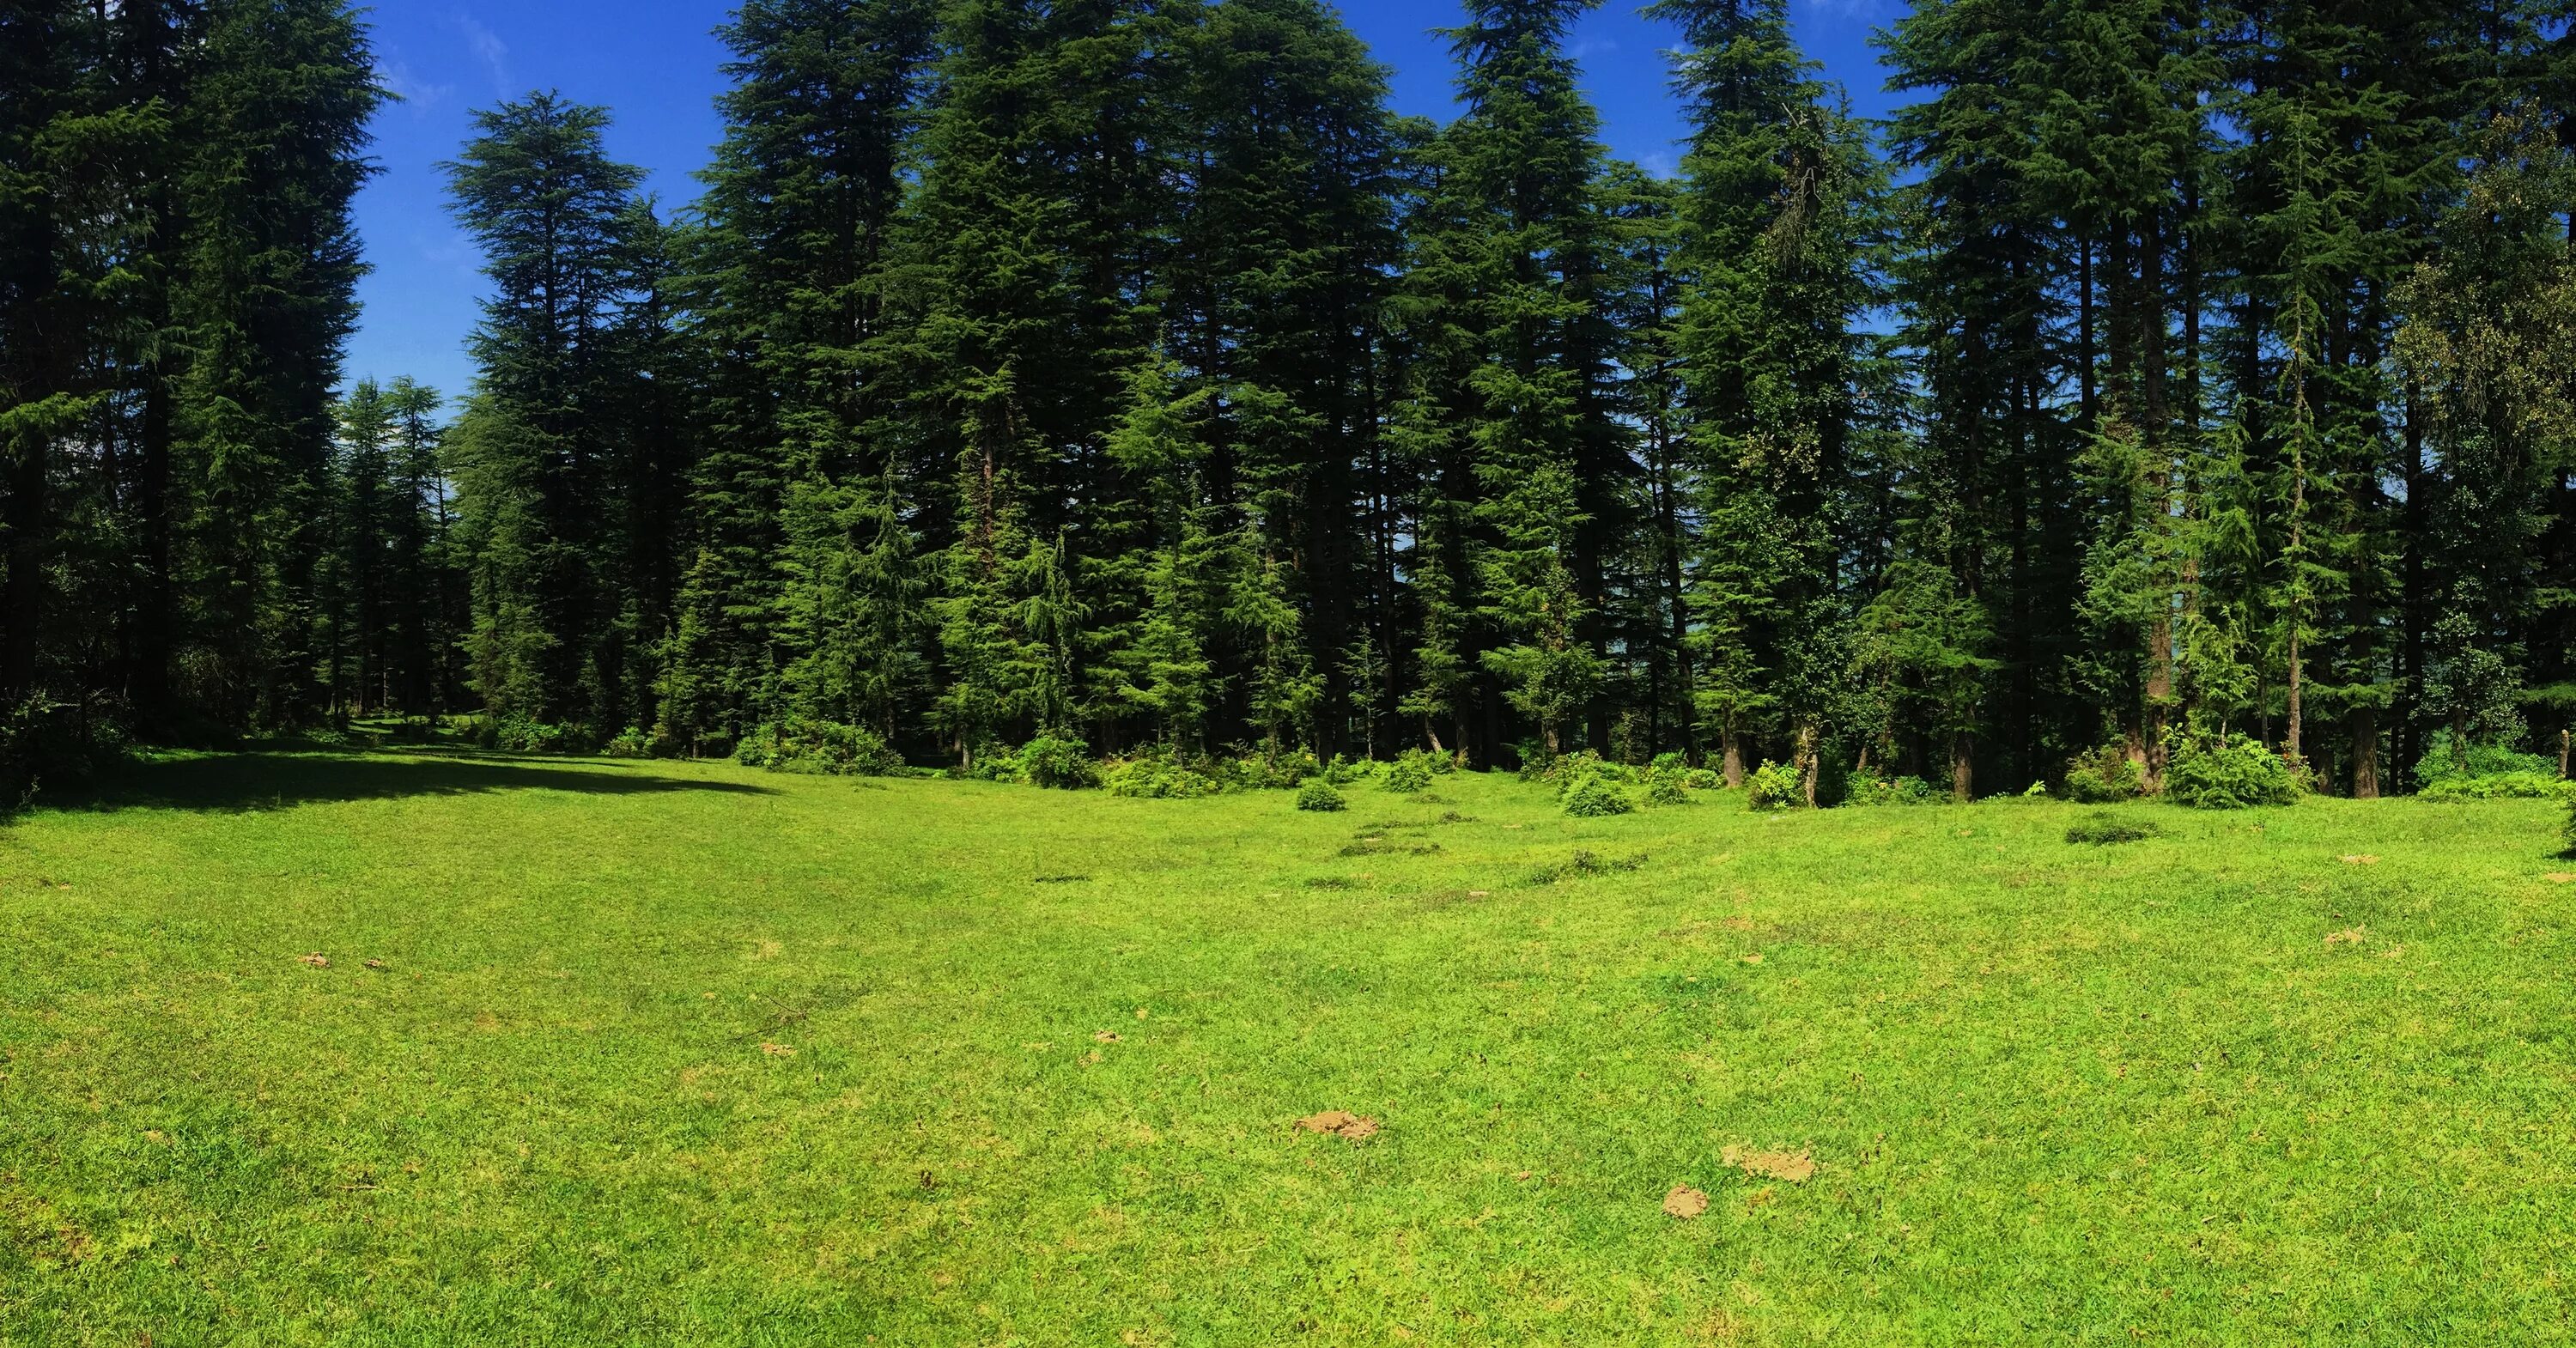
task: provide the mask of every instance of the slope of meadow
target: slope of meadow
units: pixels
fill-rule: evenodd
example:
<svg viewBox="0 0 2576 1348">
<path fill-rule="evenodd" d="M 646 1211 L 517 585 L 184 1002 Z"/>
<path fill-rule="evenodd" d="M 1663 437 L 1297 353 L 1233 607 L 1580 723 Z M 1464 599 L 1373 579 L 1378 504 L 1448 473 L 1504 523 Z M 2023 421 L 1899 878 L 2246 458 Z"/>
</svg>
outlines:
<svg viewBox="0 0 2576 1348">
<path fill-rule="evenodd" d="M 1347 814 L 1298 814 L 1281 792 L 1162 803 L 965 782 L 809 780 L 718 767 L 449 756 L 267 754 L 164 761 L 93 802 L 35 812 L 0 837 L 0 1344 L 699 1344 L 2544 1343 L 2576 1338 L 2576 1025 L 2568 993 L 2576 920 L 2549 806 L 2322 802 L 2235 816 L 2133 806 L 2165 836 L 2108 848 L 2065 841 L 2095 811 L 2031 802 L 1756 817 L 1728 798 L 1585 822 L 1510 778 L 1445 777 L 1424 800 L 1353 787 Z M 1359 1140 L 1293 1125 L 1334 1109 L 1378 1125 Z"/>
</svg>

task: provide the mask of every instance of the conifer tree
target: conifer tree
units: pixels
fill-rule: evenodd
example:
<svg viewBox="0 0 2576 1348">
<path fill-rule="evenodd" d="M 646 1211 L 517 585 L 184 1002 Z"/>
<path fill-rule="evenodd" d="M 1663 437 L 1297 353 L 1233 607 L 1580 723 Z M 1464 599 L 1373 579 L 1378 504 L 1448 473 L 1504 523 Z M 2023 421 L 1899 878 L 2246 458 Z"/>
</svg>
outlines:
<svg viewBox="0 0 2576 1348">
<path fill-rule="evenodd" d="M 878 385 L 888 333 L 883 296 L 885 249 L 901 196 L 903 147 L 920 119 L 933 27 L 928 0 L 753 0 L 724 27 L 733 85 L 719 100 L 728 132 L 709 171 L 696 245 L 696 335 L 710 367 L 711 417 L 688 497 L 693 555 L 665 687 L 675 695 L 665 717 L 680 739 L 729 739 L 780 711 L 832 720 L 863 719 L 894 737 L 920 710 L 909 641 L 890 650 L 847 643 L 905 636 L 918 616 L 899 473 L 883 426 L 894 402 Z M 887 626 L 844 587 L 861 580 L 891 588 L 914 618 Z"/>
<path fill-rule="evenodd" d="M 1843 487 L 1854 402 L 1855 320 L 1871 299 L 1870 249 L 1875 176 L 1863 136 L 1789 42 L 1786 4 L 1668 0 L 1651 11 L 1679 22 L 1689 45 L 1677 73 L 1693 129 L 1681 200 L 1683 289 L 1675 342 L 1691 443 L 1702 534 L 1696 541 L 1690 601 L 1702 649 L 1696 692 L 1704 718 L 1719 737 L 1730 782 L 1742 779 L 1746 738 L 1771 717 L 1810 772 L 1842 669 L 1836 502 Z"/>
<path fill-rule="evenodd" d="M 480 368 L 477 393 L 453 440 L 461 504 L 475 547 L 473 666 L 477 691 L 494 714 L 598 735 L 626 724 L 625 673 L 615 627 L 631 596 L 622 592 L 627 548 L 618 526 L 624 443 L 619 421 L 628 384 L 614 359 L 637 246 L 639 170 L 608 158 L 601 140 L 607 112 L 541 93 L 475 115 L 478 136 L 447 169 L 457 216 L 484 249 L 494 293 L 469 344 Z"/>
</svg>

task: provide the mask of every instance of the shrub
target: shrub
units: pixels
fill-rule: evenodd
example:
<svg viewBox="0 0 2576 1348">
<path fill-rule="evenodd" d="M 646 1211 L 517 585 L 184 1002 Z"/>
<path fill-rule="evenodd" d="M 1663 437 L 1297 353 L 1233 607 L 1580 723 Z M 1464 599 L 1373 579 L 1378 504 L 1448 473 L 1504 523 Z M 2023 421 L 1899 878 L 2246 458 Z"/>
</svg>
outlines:
<svg viewBox="0 0 2576 1348">
<path fill-rule="evenodd" d="M 1428 790 L 1432 784 L 1432 775 L 1428 767 L 1415 757 L 1407 755 L 1388 767 L 1382 775 L 1384 789 L 1391 792 L 1410 794 Z"/>
<path fill-rule="evenodd" d="M 1337 754 L 1334 759 L 1324 767 L 1322 774 L 1325 781 L 1336 786 L 1350 785 L 1365 778 L 1377 775 L 1385 766 L 1371 759 L 1351 760 Z"/>
<path fill-rule="evenodd" d="M 966 764 L 945 769 L 942 775 L 957 779 L 1012 783 L 1024 780 L 1018 751 L 999 745 L 986 744 L 974 750 Z"/>
<path fill-rule="evenodd" d="M 1102 782 L 1110 794 L 1124 797 L 1154 799 L 1193 799 L 1220 794 L 1225 787 L 1217 779 L 1168 757 L 1143 756 L 1112 763 L 1102 772 Z"/>
<path fill-rule="evenodd" d="M 2131 758 L 2125 745 L 2115 742 L 2100 747 L 2072 761 L 2066 774 L 2066 794 L 2071 800 L 2088 804 L 2106 804 L 2138 799 L 2144 794 L 2144 776 L 2139 764 Z"/>
<path fill-rule="evenodd" d="M 1645 776 L 1645 799 L 1648 804 L 1661 806 L 1688 804 L 1690 798 L 1684 772 L 1675 770 L 1650 769 Z"/>
<path fill-rule="evenodd" d="M 1399 754 L 1396 760 L 1398 764 L 1412 763 L 1417 765 L 1427 774 L 1433 776 L 1447 775 L 1457 770 L 1457 761 L 1453 756 L 1424 749 L 1407 749 Z"/>
<path fill-rule="evenodd" d="M 656 739 L 640 728 L 630 727 L 612 738 L 599 751 L 603 757 L 630 759 L 642 759 L 655 757 Z"/>
<path fill-rule="evenodd" d="M 2557 779 L 2554 767 L 2548 772 L 2520 771 L 2490 775 L 2450 777 L 2438 780 L 2418 793 L 2420 799 L 2437 801 L 2453 801 L 2507 799 L 2576 799 L 2576 784 Z"/>
<path fill-rule="evenodd" d="M 1754 810 L 1781 810 L 1804 808 L 1807 804 L 1802 777 L 1795 767 L 1765 760 L 1757 770 L 1747 776 L 1748 806 Z"/>
<path fill-rule="evenodd" d="M 1327 782 L 1318 779 L 1309 781 L 1298 789 L 1295 799 L 1296 808 L 1301 811 L 1322 812 L 1339 812 L 1347 807 L 1342 795 Z"/>
<path fill-rule="evenodd" d="M 1684 776 L 1685 785 L 1690 789 L 1704 791 L 1726 789 L 1723 773 L 1717 769 L 1703 767 L 1689 770 Z"/>
<path fill-rule="evenodd" d="M 1274 755 L 1242 756 L 1229 765 L 1228 777 L 1234 784 L 1255 789 L 1293 790 L 1306 780 L 1324 774 L 1323 766 L 1310 751 L 1301 747 Z"/>
<path fill-rule="evenodd" d="M 736 746 L 736 761 L 773 772 L 829 776 L 884 776 L 903 767 L 901 760 L 876 734 L 861 727 L 799 716 L 757 727 Z"/>
<path fill-rule="evenodd" d="M 2291 764 L 2256 741 L 2223 736 L 2209 740 L 2188 742 L 2176 754 L 2166 771 L 2166 794 L 2177 803 L 2194 808 L 2231 809 L 2295 803 L 2304 789 L 2298 773 Z"/>
<path fill-rule="evenodd" d="M 482 721 L 476 738 L 483 748 L 516 753 L 576 753 L 585 747 L 586 736 L 576 727 L 539 722 L 520 714 Z"/>
<path fill-rule="evenodd" d="M 2562 826 L 2561 837 L 2565 855 L 2576 856 L 2576 794 L 2571 794 L 2568 801 L 2569 814 Z"/>
<path fill-rule="evenodd" d="M 1656 755 L 1649 765 L 1649 772 L 1687 773 L 1691 770 L 1685 755 L 1678 752 L 1668 751 Z"/>
<path fill-rule="evenodd" d="M 1623 789 L 1603 774 L 1591 773 L 1572 780 L 1561 797 L 1564 814 L 1575 817 L 1602 817 L 1626 814 L 1634 811 L 1635 803 Z"/>
<path fill-rule="evenodd" d="M 1084 789 L 1099 785 L 1100 777 L 1097 767 L 1088 757 L 1088 745 L 1081 740 L 1040 736 L 1023 746 L 1018 755 L 1019 772 L 1024 779 L 1040 788 L 1063 789 Z"/>
<path fill-rule="evenodd" d="M 1844 804 L 1848 806 L 1910 806 L 1943 804 L 1950 799 L 1949 794 L 1917 776 L 1903 776 L 1890 780 L 1853 779 L 1845 793 Z"/>
<path fill-rule="evenodd" d="M 2510 776 L 2539 776 L 2555 780 L 2558 768 L 2554 760 L 2495 743 L 2473 743 L 2461 750 L 2449 729 L 2436 730 L 2428 739 L 2426 751 L 2414 766 L 2414 779 L 2420 791 L 2438 784 L 2467 779 Z"/>
<path fill-rule="evenodd" d="M 2123 820 L 2108 814 L 2096 814 L 2086 821 L 2070 828 L 2065 836 L 2068 844 L 2112 845 L 2144 840 L 2162 836 L 2163 830 L 2152 822 L 2141 820 Z"/>
</svg>

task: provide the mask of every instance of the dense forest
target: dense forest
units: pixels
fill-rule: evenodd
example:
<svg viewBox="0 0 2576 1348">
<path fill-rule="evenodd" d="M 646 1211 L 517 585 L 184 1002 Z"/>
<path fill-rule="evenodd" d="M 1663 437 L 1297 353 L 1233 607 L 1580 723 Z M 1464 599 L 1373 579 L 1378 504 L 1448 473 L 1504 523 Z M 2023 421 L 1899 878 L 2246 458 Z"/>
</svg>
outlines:
<svg viewBox="0 0 2576 1348">
<path fill-rule="evenodd" d="M 2576 697 L 2576 62 L 2560 0 L 1921 0 L 1879 39 L 1903 107 L 1883 125 L 1858 119 L 1792 42 L 1786 0 L 1659 0 L 1690 138 L 1669 180 L 1607 154 L 1565 40 L 1589 0 L 1469 0 L 1450 36 L 1461 111 L 1447 126 L 1391 114 L 1385 73 L 1322 0 L 746 0 L 727 23 L 726 131 L 693 203 L 666 209 L 602 145 L 610 112 L 541 93 L 485 110 L 445 173 L 490 278 L 470 390 L 344 382 L 340 356 L 363 263 L 349 219 L 380 90 L 361 17 L 334 0 L 11 0 L 0 8 L 0 753 L 21 783 L 123 742 L 206 743 L 383 718 L 463 718 L 510 746 L 707 756 L 789 732 L 958 767 L 1041 736 L 1107 755 L 1439 753 L 1498 767 L 1585 749 L 1632 762 L 1674 751 L 1736 779 L 1764 758 L 1822 777 L 1907 772 L 1967 795 L 2060 779 L 2078 758 L 2124 757 L 2153 790 L 2172 752 L 2227 735 L 2266 744 L 2340 795 L 2407 790 L 2425 757 L 2487 744 L 2558 754 Z"/>
</svg>

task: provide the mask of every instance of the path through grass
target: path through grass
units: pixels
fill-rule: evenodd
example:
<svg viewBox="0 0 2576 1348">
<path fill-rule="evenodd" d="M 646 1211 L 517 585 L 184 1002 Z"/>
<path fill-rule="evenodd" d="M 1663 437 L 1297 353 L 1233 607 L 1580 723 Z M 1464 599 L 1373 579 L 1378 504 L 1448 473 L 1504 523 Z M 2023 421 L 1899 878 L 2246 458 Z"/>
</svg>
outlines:
<svg viewBox="0 0 2576 1348">
<path fill-rule="evenodd" d="M 101 800 L 0 828 L 0 1344 L 782 1344 L 2547 1343 L 2576 1339 L 2576 920 L 2548 806 L 2322 802 L 2237 817 L 2137 807 L 2164 835 L 2105 847 L 2064 840 L 2097 812 L 2030 802 L 1761 819 L 1728 800 L 1580 822 L 1508 778 L 1448 777 L 1420 802 L 1357 786 L 1344 815 L 1297 814 L 1281 792 L 1165 804 L 970 783 L 780 779 L 729 768 L 396 755 L 260 756 L 163 763 Z M 1729 1146 L 1812 1159 L 1798 1184 L 1724 1163 Z M 1364 1142 L 1291 1127 L 1324 1109 L 1380 1121 Z M 1662 1211 L 1677 1184 L 1709 1197 L 1694 1221 Z"/>
</svg>

